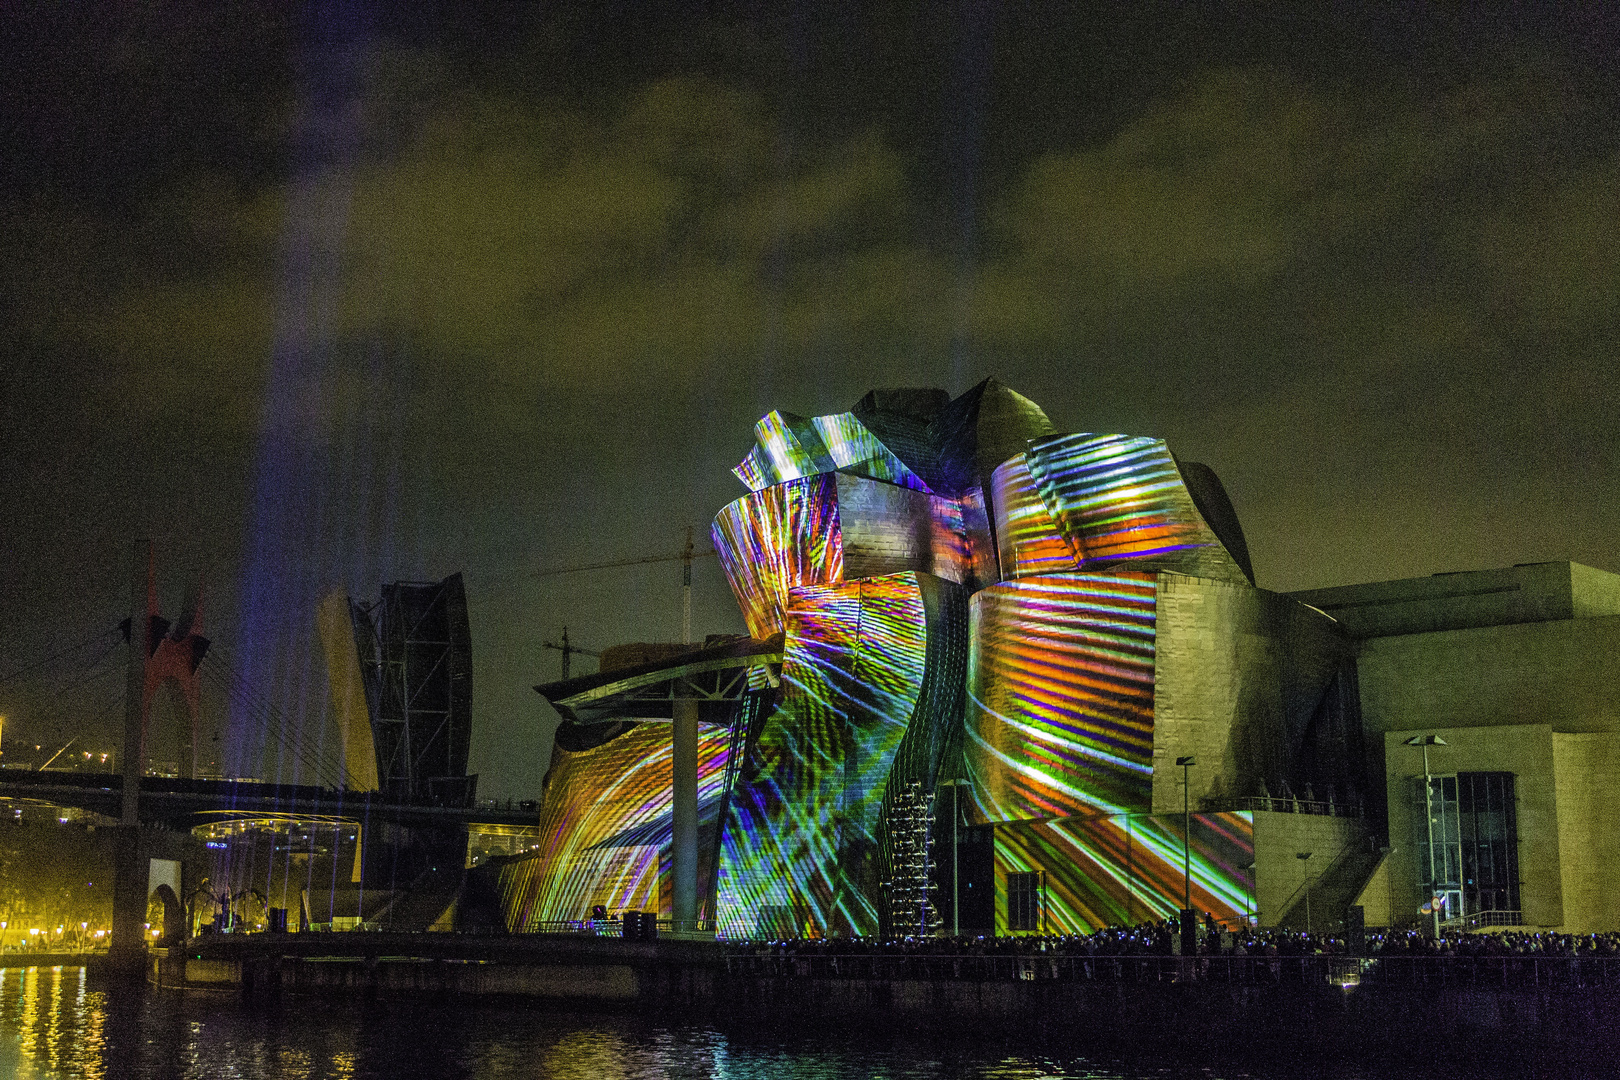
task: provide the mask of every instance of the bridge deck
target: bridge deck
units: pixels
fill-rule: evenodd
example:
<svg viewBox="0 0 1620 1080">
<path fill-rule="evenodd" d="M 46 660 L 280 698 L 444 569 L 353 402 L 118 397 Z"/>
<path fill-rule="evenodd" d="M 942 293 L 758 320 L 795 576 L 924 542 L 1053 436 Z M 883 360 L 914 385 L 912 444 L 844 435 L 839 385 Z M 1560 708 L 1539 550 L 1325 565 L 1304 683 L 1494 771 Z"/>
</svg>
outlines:
<svg viewBox="0 0 1620 1080">
<path fill-rule="evenodd" d="M 497 825 L 525 827 L 537 824 L 538 811 L 530 807 L 464 807 L 392 802 L 379 792 L 355 792 L 305 785 L 293 785 L 251 781 L 145 777 L 141 778 L 140 817 L 142 821 L 187 828 L 216 821 L 269 816 L 337 819 L 360 822 L 374 820 L 409 826 Z M 120 813 L 123 777 L 116 774 L 28 772 L 8 769 L 0 773 L 0 798 L 25 799 L 86 810 L 116 818 Z"/>
</svg>

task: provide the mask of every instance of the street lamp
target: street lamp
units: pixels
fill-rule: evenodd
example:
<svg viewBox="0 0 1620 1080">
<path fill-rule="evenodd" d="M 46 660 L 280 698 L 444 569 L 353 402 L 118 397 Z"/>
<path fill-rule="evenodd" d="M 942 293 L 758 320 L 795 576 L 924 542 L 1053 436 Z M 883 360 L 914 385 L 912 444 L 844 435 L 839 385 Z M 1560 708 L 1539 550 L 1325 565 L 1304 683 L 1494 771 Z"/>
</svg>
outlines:
<svg viewBox="0 0 1620 1080">
<path fill-rule="evenodd" d="M 1307 938 L 1311 935 L 1312 930 L 1311 907 L 1311 880 L 1309 866 L 1309 860 L 1313 857 L 1313 852 L 1298 852 L 1295 857 L 1304 863 L 1305 869 L 1305 893 L 1307 920 Z"/>
<path fill-rule="evenodd" d="M 939 782 L 938 787 L 949 787 L 953 789 L 952 867 L 952 887 L 953 937 L 960 938 L 959 885 L 959 847 L 958 843 L 959 793 L 962 786 L 971 786 L 966 779 L 957 778 Z"/>
<path fill-rule="evenodd" d="M 1197 763 L 1194 756 L 1177 757 L 1175 764 L 1184 769 L 1184 901 L 1183 910 L 1191 910 L 1190 899 L 1190 768 Z"/>
<path fill-rule="evenodd" d="M 1182 954 L 1187 955 L 1196 953 L 1196 924 L 1190 904 L 1190 768 L 1196 764 L 1195 756 L 1176 757 L 1176 765 L 1183 768 L 1184 820 L 1183 852 L 1184 858 L 1184 902 L 1181 917 Z"/>
<path fill-rule="evenodd" d="M 1437 735 L 1417 735 L 1405 740 L 1405 745 L 1421 747 L 1423 764 L 1426 824 L 1427 828 L 1430 896 L 1433 935 L 1437 940 L 1439 936 L 1439 908 L 1433 904 L 1434 889 L 1438 884 L 1435 865 L 1432 802 L 1431 790 L 1432 786 L 1427 748 L 1432 745 L 1447 746 L 1446 740 Z"/>
<path fill-rule="evenodd" d="M 1251 927 L 1250 906 L 1251 894 L 1253 887 L 1253 872 L 1256 864 L 1253 860 L 1243 865 L 1239 869 L 1246 872 L 1244 896 L 1245 907 L 1244 912 L 1244 927 L 1246 933 Z"/>
</svg>

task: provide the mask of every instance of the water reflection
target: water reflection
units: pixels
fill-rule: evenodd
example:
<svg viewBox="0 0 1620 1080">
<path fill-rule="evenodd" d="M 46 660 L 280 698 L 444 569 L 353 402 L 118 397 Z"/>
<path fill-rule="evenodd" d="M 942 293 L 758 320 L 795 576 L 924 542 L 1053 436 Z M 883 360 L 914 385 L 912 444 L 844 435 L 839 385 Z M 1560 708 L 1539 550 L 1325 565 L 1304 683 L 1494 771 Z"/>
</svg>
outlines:
<svg viewBox="0 0 1620 1080">
<path fill-rule="evenodd" d="M 558 1080 L 862 1080 L 1228 1080 L 1293 1076 L 1434 1077 L 1434 1070 L 1323 1068 L 1322 1061 L 1256 1069 L 1216 1067 L 1182 1061 L 1127 1063 L 1076 1056 L 1045 1057 L 1011 1045 L 953 1044 L 896 1035 L 876 1039 L 831 1027 L 792 1034 L 772 1029 L 673 1025 L 624 1016 L 567 1014 L 545 1005 L 518 1006 L 456 1000 L 365 1003 L 293 998 L 276 1005 L 247 1005 L 228 994 L 186 995 L 135 988 L 103 988 L 75 968 L 0 969 L 0 1077 L 22 1080 L 281 1080 L 397 1080 L 402 1077 L 491 1080 L 551 1078 Z"/>
<path fill-rule="evenodd" d="M 1131 1075 L 1080 1060 L 1046 1062 L 997 1054 L 945 1058 L 917 1047 L 874 1047 L 850 1036 L 741 1037 L 700 1026 L 675 1028 L 625 1017 L 558 1014 L 545 1008 L 412 1002 L 357 1004 L 306 999 L 269 1006 L 246 1006 L 228 995 L 197 996 L 92 986 L 80 969 L 0 969 L 0 1076 L 31 1080 L 206 1080 L 220 1077 L 352 1080 L 412 1076 L 495 1080 L 544 1077 L 559 1080 L 709 1080 L 850 1080 L 877 1076 L 897 1080 L 1031 1080 L 1035 1078 L 1124 1077 Z M 1188 1074 L 1152 1070 L 1155 1080 Z"/>
</svg>

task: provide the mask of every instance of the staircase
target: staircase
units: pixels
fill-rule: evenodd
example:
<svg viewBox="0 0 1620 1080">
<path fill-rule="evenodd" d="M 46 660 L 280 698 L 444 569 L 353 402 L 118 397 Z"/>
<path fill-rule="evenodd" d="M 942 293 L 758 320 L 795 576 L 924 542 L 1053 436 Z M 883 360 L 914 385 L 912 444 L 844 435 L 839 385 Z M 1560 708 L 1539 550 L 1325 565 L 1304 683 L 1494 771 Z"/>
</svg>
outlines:
<svg viewBox="0 0 1620 1080">
<path fill-rule="evenodd" d="M 1340 851 L 1324 871 L 1309 880 L 1309 903 L 1312 929 L 1318 931 L 1335 929 L 1342 925 L 1346 911 L 1359 895 L 1383 858 L 1381 852 L 1367 850 L 1359 841 Z M 1282 906 L 1283 912 L 1276 925 L 1284 928 L 1302 930 L 1306 928 L 1306 888 L 1303 882 Z"/>
<path fill-rule="evenodd" d="M 465 873 L 462 868 L 427 869 L 406 888 L 398 891 L 387 907 L 370 919 L 381 929 L 396 931 L 427 931 L 459 896 Z"/>
</svg>

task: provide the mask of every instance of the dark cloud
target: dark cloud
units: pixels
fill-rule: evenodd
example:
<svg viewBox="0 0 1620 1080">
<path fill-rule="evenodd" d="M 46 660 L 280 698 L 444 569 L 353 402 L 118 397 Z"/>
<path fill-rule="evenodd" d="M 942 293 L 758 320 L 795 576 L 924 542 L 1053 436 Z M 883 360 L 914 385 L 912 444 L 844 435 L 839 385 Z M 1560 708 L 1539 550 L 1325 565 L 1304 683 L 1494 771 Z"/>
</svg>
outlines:
<svg viewBox="0 0 1620 1080">
<path fill-rule="evenodd" d="M 976 22 L 917 28 L 918 46 L 854 14 L 846 24 L 708 21 L 693 35 L 650 28 L 616 46 L 580 23 L 487 21 L 370 38 L 362 25 L 324 53 L 275 19 L 217 46 L 260 74 L 257 90 L 220 80 L 201 35 L 178 25 L 175 64 L 157 61 L 149 26 L 119 47 L 157 68 L 118 68 L 135 105 L 23 105 L 26 156 L 53 178 L 73 159 L 102 154 L 99 177 L 32 185 L 13 167 L 0 208 L 5 504 L 1 672 L 120 615 L 129 537 L 151 532 L 178 581 L 208 572 L 211 626 L 224 651 L 315 733 L 325 693 L 311 643 L 313 601 L 333 583 L 370 596 L 381 581 L 467 571 L 474 616 L 479 767 L 500 792 L 534 789 L 549 718 L 527 687 L 556 670 L 540 643 L 567 625 L 587 645 L 676 633 L 676 566 L 547 579 L 533 570 L 670 551 L 740 491 L 729 475 L 765 410 L 840 411 L 873 385 L 968 385 L 992 373 L 1040 401 L 1062 429 L 1154 433 L 1221 472 L 1243 517 L 1262 586 L 1288 588 L 1567 557 L 1616 570 L 1616 296 L 1620 294 L 1620 157 L 1613 92 L 1564 40 L 1475 52 L 1420 26 L 1409 49 L 1365 25 L 1333 49 L 1311 24 L 1301 57 L 1267 35 L 1170 19 L 1167 44 L 1123 23 L 1115 42 L 1012 19 L 941 60 L 926 43 Z M 698 631 L 741 629 L 717 569 L 699 566 Z M 44 717 L 52 684 L 0 690 L 0 711 Z M 592 76 L 584 67 L 618 48 L 641 59 Z M 867 66 L 829 46 L 864 34 L 872 46 Z M 59 111 L 77 126 L 49 137 Z"/>
</svg>

